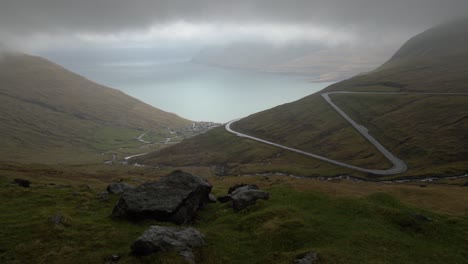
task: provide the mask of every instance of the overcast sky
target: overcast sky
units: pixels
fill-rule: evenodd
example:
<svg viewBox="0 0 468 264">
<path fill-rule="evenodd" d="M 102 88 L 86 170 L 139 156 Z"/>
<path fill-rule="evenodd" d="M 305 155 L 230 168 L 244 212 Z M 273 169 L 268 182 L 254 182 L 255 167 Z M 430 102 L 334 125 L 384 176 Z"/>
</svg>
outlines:
<svg viewBox="0 0 468 264">
<path fill-rule="evenodd" d="M 2 0 L 0 11 L 0 33 L 2 37 L 3 46 L 15 47 L 27 51 L 37 51 L 71 46 L 75 48 L 88 45 L 112 45 L 120 47 L 149 47 L 174 43 L 183 43 L 196 45 L 215 44 L 249 40 L 280 44 L 299 41 L 332 45 L 343 44 L 368 44 L 397 43 L 427 28 L 447 20 L 468 14 L 468 0 L 277 0 L 126 0 Z"/>
</svg>

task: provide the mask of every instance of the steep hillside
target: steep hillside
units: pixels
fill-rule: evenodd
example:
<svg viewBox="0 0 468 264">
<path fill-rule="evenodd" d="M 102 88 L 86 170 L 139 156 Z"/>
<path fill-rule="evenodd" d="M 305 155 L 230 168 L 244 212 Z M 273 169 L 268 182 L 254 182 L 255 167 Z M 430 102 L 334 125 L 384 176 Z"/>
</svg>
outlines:
<svg viewBox="0 0 468 264">
<path fill-rule="evenodd" d="M 465 19 L 432 28 L 412 38 L 403 45 L 390 60 L 375 70 L 367 74 L 358 76 L 331 86 L 326 90 L 375 91 L 382 91 L 457 92 L 468 92 L 468 86 L 468 39 L 468 19 Z"/>
<path fill-rule="evenodd" d="M 466 135 L 468 128 L 468 96 L 406 95 L 339 95 L 332 95 L 332 99 L 358 122 L 370 129 L 370 133 L 383 143 L 394 154 L 408 163 L 410 170 L 401 176 L 465 174 L 468 170 L 467 152 L 468 142 Z M 468 20 L 463 20 L 433 28 L 411 39 L 385 64 L 373 71 L 330 86 L 324 91 L 427 92 L 468 92 L 468 46 L 464 44 L 468 38 Z M 355 165 L 370 168 L 389 167 L 384 158 L 328 105 L 318 93 L 294 102 L 252 115 L 234 124 L 234 129 L 244 133 Z M 162 165 L 193 165 L 195 160 L 200 165 L 222 164 L 233 174 L 268 171 L 282 171 L 306 176 L 318 174 L 334 175 L 343 173 L 362 174 L 337 167 L 234 136 L 220 129 L 202 136 L 190 139 L 179 145 L 140 158 L 139 162 Z"/>
<path fill-rule="evenodd" d="M 191 122 L 175 115 L 154 108 L 117 90 L 98 85 L 55 64 L 42 58 L 21 54 L 11 54 L 3 56 L 0 60 L 0 136 L 1 160 L 49 162 L 73 162 L 76 157 L 82 157 L 92 154 L 89 159 L 114 148 L 131 147 L 138 143 L 134 138 L 145 132 L 151 132 L 154 136 L 158 133 L 162 137 L 169 132 L 168 129 L 176 130 L 192 124 Z"/>
</svg>

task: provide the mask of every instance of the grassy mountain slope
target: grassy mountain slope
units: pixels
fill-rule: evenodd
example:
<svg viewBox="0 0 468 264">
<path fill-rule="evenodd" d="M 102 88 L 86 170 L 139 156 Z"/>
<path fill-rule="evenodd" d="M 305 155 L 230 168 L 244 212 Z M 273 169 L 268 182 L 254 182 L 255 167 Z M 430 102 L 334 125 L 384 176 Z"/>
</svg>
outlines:
<svg viewBox="0 0 468 264">
<path fill-rule="evenodd" d="M 92 160 L 100 153 L 114 148 L 127 147 L 137 147 L 137 142 L 133 138 L 139 136 L 144 131 L 149 131 L 155 133 L 168 133 L 168 128 L 176 129 L 189 125 L 190 121 L 152 107 L 117 90 L 98 85 L 51 62 L 39 57 L 20 54 L 11 54 L 1 57 L 0 62 L 0 119 L 2 124 L 0 128 L 0 135 L 1 159 L 46 162 L 76 162 L 78 157 L 85 157 Z"/>
<path fill-rule="evenodd" d="M 327 88 L 327 90 L 341 90 L 364 91 L 384 90 L 424 92 L 424 91 L 443 92 L 468 92 L 468 77 L 467 73 L 468 65 L 468 24 L 468 19 L 464 19 L 432 28 L 414 37 L 405 43 L 395 54 L 391 59 L 375 70 L 367 74 L 358 76 L 333 85 Z"/>
<path fill-rule="evenodd" d="M 359 122 L 367 126 L 372 134 L 398 156 L 409 162 L 410 170 L 403 175 L 446 175 L 465 173 L 468 169 L 466 158 L 466 131 L 468 131 L 468 97 L 412 95 L 412 96 L 334 95 L 333 99 Z M 389 61 L 374 71 L 333 85 L 324 90 L 328 91 L 377 91 L 450 92 L 468 92 L 468 46 L 463 45 L 468 37 L 468 19 L 436 27 L 425 32 L 408 41 Z M 379 154 L 336 113 L 324 101 L 319 94 L 314 94 L 298 101 L 255 114 L 238 122 L 233 126 L 236 130 L 342 161 L 370 168 L 380 168 L 388 165 Z M 233 172 L 266 171 L 275 171 L 298 172 L 302 175 L 349 173 L 346 169 L 336 168 L 328 171 L 321 162 L 311 159 L 298 158 L 296 154 L 287 153 L 244 139 L 240 139 L 219 129 L 206 135 L 190 139 L 179 145 L 140 158 L 139 162 L 154 164 L 184 165 L 198 159 L 200 165 L 210 165 L 224 162 Z M 255 169 L 251 168 L 250 164 L 256 164 Z M 263 155 L 256 155 L 261 150 Z M 186 156 L 193 156 L 188 161 Z M 351 172 L 357 176 L 361 173 Z M 210 153 L 205 156 L 199 153 Z"/>
</svg>

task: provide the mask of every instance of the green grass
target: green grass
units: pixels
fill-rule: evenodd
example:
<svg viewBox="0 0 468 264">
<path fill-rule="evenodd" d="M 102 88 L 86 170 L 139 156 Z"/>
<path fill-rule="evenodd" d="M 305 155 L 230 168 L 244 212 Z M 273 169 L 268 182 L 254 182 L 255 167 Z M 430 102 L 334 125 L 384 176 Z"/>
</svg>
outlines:
<svg viewBox="0 0 468 264">
<path fill-rule="evenodd" d="M 106 126 L 99 129 L 94 132 L 93 139 L 96 142 L 92 146 L 95 150 L 106 151 L 114 149 L 118 149 L 119 147 L 126 148 L 137 148 L 142 145 L 135 138 L 139 137 L 142 133 L 136 130 L 121 128 L 123 129 L 117 129 L 114 127 L 110 127 Z"/>
<path fill-rule="evenodd" d="M 337 94 L 332 97 L 335 103 L 348 113 L 351 117 L 369 128 L 370 132 L 400 158 L 406 161 L 410 169 L 408 175 L 434 175 L 441 174 L 445 175 L 464 174 L 468 169 L 468 164 L 466 160 L 468 144 L 466 132 L 468 128 L 468 96 L 386 95 L 349 95 Z"/>
<path fill-rule="evenodd" d="M 320 254 L 322 263 L 445 263 L 463 263 L 466 259 L 466 233 L 467 229 L 466 220 L 455 220 L 425 212 L 422 213 L 436 219 L 432 222 L 417 221 L 410 214 L 419 210 L 407 207 L 388 195 L 377 193 L 362 199 L 340 198 L 336 199 L 314 192 L 296 192 L 284 187 L 271 188 L 272 200 L 261 203 L 238 214 L 226 208 L 224 213 L 219 213 L 225 206 L 219 206 L 201 214 L 209 221 L 199 227 L 214 239 L 212 243 L 214 253 L 218 253 L 215 259 L 210 259 L 207 263 L 275 263 L 289 263 L 298 254 L 312 250 Z M 230 238 L 228 246 L 220 249 L 217 245 L 222 244 L 226 237 Z"/>
<path fill-rule="evenodd" d="M 224 127 L 220 127 L 212 130 L 204 134 L 185 140 L 181 143 L 144 156 L 136 158 L 135 162 L 160 166 L 183 167 L 199 166 L 203 167 L 222 166 L 226 168 L 228 173 L 232 175 L 238 175 L 271 172 L 279 172 L 300 175 L 316 176 L 321 175 L 335 175 L 351 172 L 347 170 L 297 154 L 266 145 L 250 140 L 239 138 L 225 131 Z"/>
<path fill-rule="evenodd" d="M 271 200 L 263 201 L 237 214 L 225 204 L 210 205 L 200 212 L 197 223 L 193 226 L 206 234 L 207 247 L 194 250 L 198 263 L 290 263 L 295 256 L 311 250 L 320 253 L 320 263 L 464 263 L 468 257 L 468 216 L 451 216 L 434 213 L 405 205 L 388 194 L 376 193 L 363 198 L 333 197 L 314 191 L 297 191 L 282 183 L 266 189 L 271 193 Z M 5 263 L 60 263 L 103 263 L 108 256 L 115 254 L 122 256 L 120 263 L 184 263 L 176 254 L 155 255 L 144 258 L 137 258 L 129 255 L 130 245 L 149 225 L 158 223 L 151 221 L 136 223 L 112 220 L 109 216 L 118 196 L 113 196 L 107 201 L 99 200 L 97 194 L 104 188 L 103 184 L 87 186 L 79 183 L 50 185 L 51 179 L 46 181 L 36 180 L 30 189 L 10 185 L 10 178 L 0 176 L 0 211 L 0 262 Z M 48 219 L 57 213 L 65 217 L 63 224 L 55 225 Z M 414 219 L 411 213 L 420 213 L 433 219 L 429 222 Z M 214 192 L 219 195 L 226 192 L 226 187 L 215 183 Z"/>
</svg>

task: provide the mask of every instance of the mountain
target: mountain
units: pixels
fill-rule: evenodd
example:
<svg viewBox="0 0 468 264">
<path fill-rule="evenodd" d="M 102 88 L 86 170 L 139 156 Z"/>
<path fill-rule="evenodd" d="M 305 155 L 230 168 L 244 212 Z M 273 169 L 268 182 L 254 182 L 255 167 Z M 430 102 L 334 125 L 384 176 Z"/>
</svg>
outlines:
<svg viewBox="0 0 468 264">
<path fill-rule="evenodd" d="M 466 74 L 468 67 L 468 48 L 466 44 L 468 41 L 468 19 L 463 19 L 457 21 L 437 26 L 426 31 L 416 36 L 409 40 L 384 64 L 368 74 L 361 75 L 328 87 L 328 90 L 356 90 L 364 91 L 371 87 L 376 85 L 387 90 L 406 91 L 463 92 L 467 92 L 468 75 Z"/>
<path fill-rule="evenodd" d="M 252 115 L 235 123 L 233 128 L 240 132 L 358 166 L 374 169 L 382 169 L 391 166 L 386 159 L 322 99 L 320 93 L 335 91 L 409 92 L 418 94 L 395 95 L 355 94 L 332 94 L 333 101 L 359 123 L 367 127 L 370 133 L 393 153 L 408 164 L 410 170 L 394 177 L 465 174 L 468 170 L 468 105 L 468 96 L 419 94 L 423 92 L 452 93 L 457 92 L 468 92 L 468 20 L 464 19 L 435 27 L 411 39 L 398 50 L 392 58 L 375 70 L 332 85 L 322 91 L 292 103 L 286 104 Z M 362 177 L 366 175 L 246 139 L 242 139 L 219 128 L 208 133 L 185 141 L 175 146 L 137 158 L 138 162 L 145 164 L 179 166 L 213 166 L 218 173 L 239 174 L 270 172 L 282 172 L 305 176 L 350 174 Z"/>
<path fill-rule="evenodd" d="M 308 75 L 313 81 L 320 82 L 329 82 L 342 80 L 362 72 L 366 72 L 374 68 L 383 62 L 389 55 L 385 49 L 378 49 L 367 53 L 363 56 L 359 49 L 355 47 L 340 46 L 336 47 L 316 46 L 309 44 L 286 44 L 279 46 L 274 46 L 266 44 L 252 43 L 238 43 L 225 46 L 217 46 L 205 48 L 193 58 L 193 62 L 215 66 L 231 68 L 237 68 L 265 72 L 287 74 L 295 74 Z"/>
<path fill-rule="evenodd" d="M 45 162 L 77 162 L 78 157 L 92 160 L 104 152 L 122 147 L 132 147 L 137 141 L 133 139 L 144 132 L 165 135 L 171 130 L 176 130 L 190 125 L 193 123 L 174 114 L 162 111 L 129 96 L 118 90 L 102 86 L 69 71 L 43 58 L 22 54 L 5 54 L 0 59 L 0 136 L 1 160 Z"/>
</svg>

